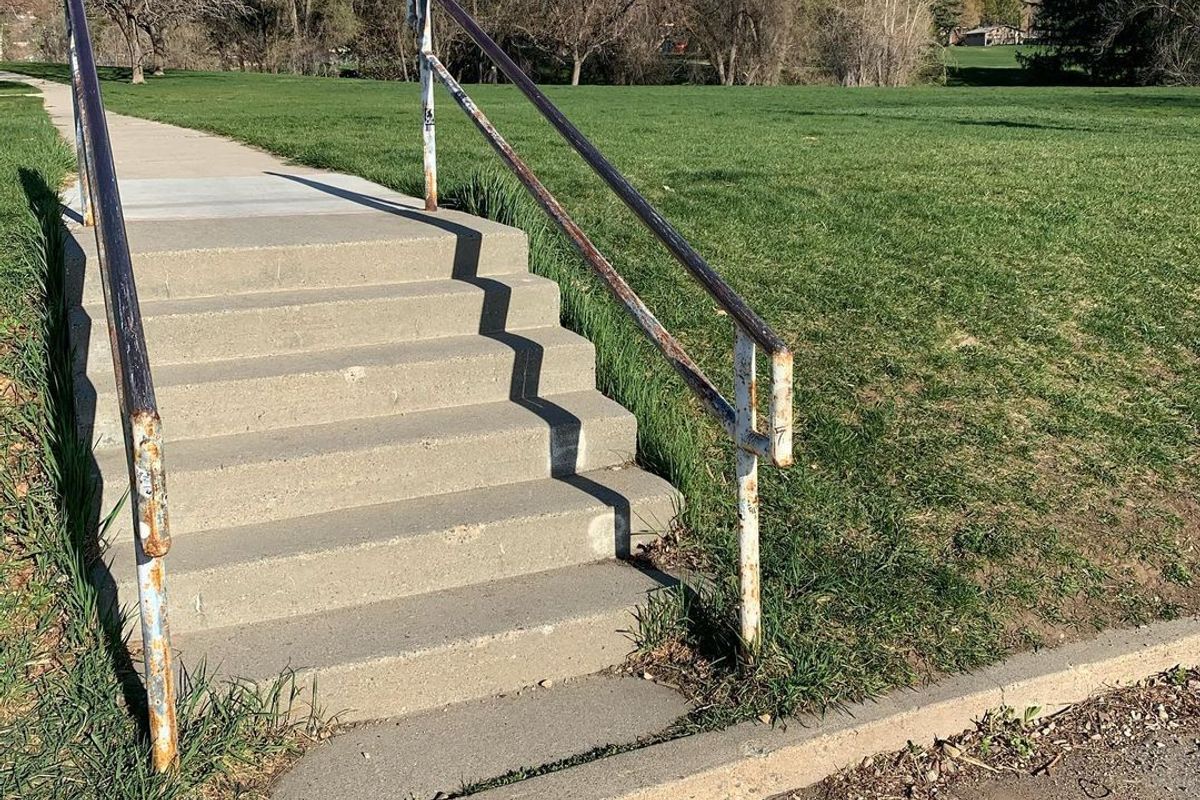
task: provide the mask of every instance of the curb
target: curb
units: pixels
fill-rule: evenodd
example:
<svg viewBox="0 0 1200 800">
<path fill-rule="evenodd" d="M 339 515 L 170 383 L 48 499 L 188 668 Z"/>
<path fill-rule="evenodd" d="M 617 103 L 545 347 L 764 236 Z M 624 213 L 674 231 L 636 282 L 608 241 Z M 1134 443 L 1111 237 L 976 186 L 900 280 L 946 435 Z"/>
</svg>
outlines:
<svg viewBox="0 0 1200 800">
<path fill-rule="evenodd" d="M 857 704 L 824 716 L 791 720 L 786 728 L 746 722 L 724 730 L 678 739 L 474 795 L 481 800 L 532 800 L 536 798 L 571 798 L 577 800 L 747 800 L 761 798 L 818 783 L 828 775 L 873 754 L 899 749 L 910 741 L 922 744 L 966 730 L 987 711 L 1003 705 L 1021 710 L 1038 705 L 1046 714 L 1083 700 L 1102 689 L 1131 683 L 1178 665 L 1200 665 L 1200 616 L 1128 630 L 1107 632 L 1092 640 L 1017 656 L 971 675 L 956 676 L 919 690 L 898 690 L 876 701 Z"/>
</svg>

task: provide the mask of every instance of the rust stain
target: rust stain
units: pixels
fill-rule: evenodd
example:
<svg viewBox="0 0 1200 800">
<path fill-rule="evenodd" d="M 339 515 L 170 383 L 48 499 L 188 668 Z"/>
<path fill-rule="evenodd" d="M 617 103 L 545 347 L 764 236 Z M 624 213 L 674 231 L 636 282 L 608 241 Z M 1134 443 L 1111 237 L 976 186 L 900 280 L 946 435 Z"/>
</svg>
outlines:
<svg viewBox="0 0 1200 800">
<path fill-rule="evenodd" d="M 157 557 L 139 567 L 139 588 L 142 616 L 143 656 L 148 704 L 149 725 L 152 737 L 152 762 L 156 771 L 163 772 L 172 769 L 177 763 L 177 727 L 174 678 L 166 605 L 164 562 Z"/>
<path fill-rule="evenodd" d="M 144 552 L 152 558 L 160 558 L 168 553 L 171 545 L 168 522 L 167 500 L 161 442 L 161 423 L 156 412 L 137 412 L 131 419 L 131 431 L 134 441 L 133 480 L 138 530 Z"/>
</svg>

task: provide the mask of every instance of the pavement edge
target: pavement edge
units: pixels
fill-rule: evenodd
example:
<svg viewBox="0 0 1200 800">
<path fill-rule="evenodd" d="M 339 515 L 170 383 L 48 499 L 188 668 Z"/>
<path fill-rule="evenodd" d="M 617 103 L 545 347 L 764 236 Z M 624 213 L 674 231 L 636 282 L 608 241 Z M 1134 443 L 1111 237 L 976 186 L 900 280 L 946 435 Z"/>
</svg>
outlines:
<svg viewBox="0 0 1200 800">
<path fill-rule="evenodd" d="M 846 707 L 820 718 L 809 716 L 771 725 L 745 723 L 720 731 L 675 740 L 477 794 L 479 800 L 531 800 L 535 798 L 569 798 L 585 800 L 751 800 L 814 784 L 828 775 L 871 754 L 898 749 L 910 741 L 923 744 L 964 731 L 989 710 L 1005 705 L 1022 711 L 1037 706 L 1046 714 L 1080 701 L 1104 689 L 1132 683 L 1177 665 L 1200 665 L 1200 616 L 1104 633 L 1093 639 L 1023 654 L 973 674 L 953 676 L 920 690 L 898 690 L 877 700 Z"/>
</svg>

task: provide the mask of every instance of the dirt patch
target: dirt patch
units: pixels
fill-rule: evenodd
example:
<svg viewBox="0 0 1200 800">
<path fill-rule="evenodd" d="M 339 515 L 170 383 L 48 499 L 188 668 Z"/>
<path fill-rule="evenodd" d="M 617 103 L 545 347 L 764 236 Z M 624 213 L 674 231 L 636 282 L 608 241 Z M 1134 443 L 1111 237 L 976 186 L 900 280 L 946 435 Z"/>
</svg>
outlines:
<svg viewBox="0 0 1200 800">
<path fill-rule="evenodd" d="M 778 796 L 776 800 L 890 800 L 894 798 L 940 800 L 1160 800 L 1200 796 L 1200 671 L 1177 669 L 1133 686 L 1093 698 L 1049 717 L 1038 717 L 1035 711 L 1001 710 L 988 715 L 975 729 L 926 749 L 914 747 L 866 758 L 859 766 L 836 774 L 815 786 Z"/>
</svg>

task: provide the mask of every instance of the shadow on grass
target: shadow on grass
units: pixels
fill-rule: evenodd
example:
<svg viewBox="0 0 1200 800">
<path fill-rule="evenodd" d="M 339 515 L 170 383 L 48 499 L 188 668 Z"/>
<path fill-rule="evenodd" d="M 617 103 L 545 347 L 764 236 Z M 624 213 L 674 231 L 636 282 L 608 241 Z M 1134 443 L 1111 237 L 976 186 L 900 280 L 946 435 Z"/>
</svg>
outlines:
<svg viewBox="0 0 1200 800">
<path fill-rule="evenodd" d="M 67 532 L 68 555 L 77 565 L 76 576 L 93 576 L 103 571 L 101 537 L 108 521 L 101 518 L 99 474 L 90 444 L 81 435 L 75 421 L 77 413 L 69 309 L 79 303 L 83 285 L 79 272 L 84 266 L 80 259 L 65 258 L 70 239 L 62 225 L 58 192 L 46 184 L 41 173 L 22 167 L 18 176 L 32 212 L 42 227 L 46 251 L 46 331 L 50 420 L 52 428 L 50 447 L 54 461 L 58 466 L 61 511 Z M 149 739 L 146 693 L 123 635 L 123 618 L 107 607 L 100 587 L 93 586 L 94 610 L 102 630 L 101 639 L 118 680 L 128 711 L 137 724 L 140 736 Z M 112 513 L 119 514 L 126 508 L 123 502 Z"/>
<path fill-rule="evenodd" d="M 947 80 L 946 85 L 954 87 L 1006 87 L 1032 85 L 1027 74 L 1020 67 L 948 67 L 947 72 Z"/>
<path fill-rule="evenodd" d="M 1019 87 L 1023 86 L 1048 88 L 1053 87 L 1082 87 L 1091 85 L 1086 75 L 1080 72 L 1048 74 L 1025 69 L 1019 66 L 991 67 L 959 66 L 947 66 L 946 85 L 952 87 Z"/>
<path fill-rule="evenodd" d="M 987 120 L 978 120 L 960 119 L 954 121 L 955 124 L 968 126 L 1004 128 L 1022 130 L 1044 130 L 1078 132 L 1095 132 L 1096 128 L 1074 126 L 995 119 Z"/>
<path fill-rule="evenodd" d="M 70 73 L 67 65 L 63 64 L 43 62 L 23 62 L 6 64 L 5 68 L 31 77 L 54 81 L 65 82 L 69 80 Z M 129 67 L 107 66 L 97 66 L 97 74 L 102 82 L 130 82 L 132 71 Z M 146 75 L 148 80 L 155 76 Z"/>
</svg>

